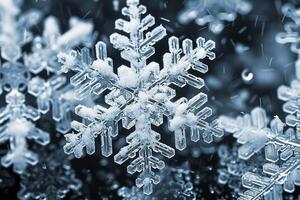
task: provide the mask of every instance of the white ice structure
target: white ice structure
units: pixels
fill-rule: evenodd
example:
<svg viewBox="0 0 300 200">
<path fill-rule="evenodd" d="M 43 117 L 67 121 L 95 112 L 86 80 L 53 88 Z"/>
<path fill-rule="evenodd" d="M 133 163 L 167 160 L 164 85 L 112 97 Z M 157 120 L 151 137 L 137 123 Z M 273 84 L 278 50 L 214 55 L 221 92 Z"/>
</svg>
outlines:
<svg viewBox="0 0 300 200">
<path fill-rule="evenodd" d="M 163 55 L 163 67 L 156 62 L 146 61 L 156 53 L 153 46 L 167 35 L 166 30 L 162 25 L 150 29 L 156 22 L 153 16 L 147 15 L 142 19 L 142 15 L 146 13 L 146 7 L 139 4 L 139 0 L 127 0 L 127 7 L 122 9 L 122 14 L 130 20 L 117 19 L 115 23 L 115 29 L 125 32 L 129 37 L 115 32 L 109 37 L 113 47 L 121 51 L 121 57 L 130 63 L 130 66 L 122 65 L 117 68 L 117 73 L 114 72 L 112 59 L 107 56 L 106 44 L 100 41 L 95 45 L 96 59 L 91 58 L 89 49 L 85 48 L 79 53 L 75 51 L 59 54 L 60 61 L 63 65 L 62 70 L 66 72 L 70 70 L 77 72 L 71 79 L 71 83 L 76 89 L 76 96 L 80 99 L 85 99 L 92 94 L 101 95 L 105 91 L 109 91 L 105 96 L 105 103 L 109 105 L 97 105 L 93 107 L 78 105 L 75 110 L 76 114 L 83 118 L 83 122 L 73 121 L 71 125 L 74 131 L 65 135 L 67 143 L 63 148 L 67 154 L 73 154 L 78 158 L 82 157 L 84 147 L 88 155 L 95 153 L 95 139 L 99 138 L 101 142 L 101 149 L 102 155 L 107 157 L 113 154 L 112 139 L 118 135 L 118 122 L 121 121 L 124 128 L 129 129 L 135 127 L 135 130 L 126 137 L 127 146 L 123 147 L 114 157 L 115 163 L 122 164 L 133 158 L 126 170 L 131 174 L 137 172 L 141 173 L 136 180 L 136 186 L 142 187 L 145 194 L 152 194 L 152 186 L 160 181 L 160 177 L 153 171 L 163 169 L 165 164 L 161 157 L 172 158 L 175 154 L 175 150 L 162 142 L 160 133 L 152 130 L 151 125 L 159 126 L 163 124 L 163 115 L 168 118 L 169 130 L 174 132 L 176 150 L 184 150 L 187 146 L 187 133 L 190 133 L 191 140 L 196 142 L 202 138 L 205 142 L 209 143 L 213 141 L 214 137 L 220 137 L 224 134 L 217 126 L 216 120 L 211 123 L 206 121 L 212 114 L 212 109 L 203 105 L 208 101 L 207 95 L 201 92 L 190 99 L 183 97 L 175 101 L 171 101 L 176 95 L 176 91 L 170 87 L 171 83 L 181 88 L 188 85 L 198 89 L 204 88 L 204 80 L 192 74 L 191 71 L 196 71 L 205 74 L 208 70 L 208 66 L 201 61 L 205 59 L 213 60 L 216 56 L 212 51 L 215 47 L 215 42 L 199 37 L 196 41 L 196 47 L 193 47 L 193 40 L 185 39 L 182 43 L 182 48 L 180 48 L 179 39 L 173 36 L 169 38 L 169 52 Z M 158 158 L 153 154 L 159 154 Z"/>
</svg>

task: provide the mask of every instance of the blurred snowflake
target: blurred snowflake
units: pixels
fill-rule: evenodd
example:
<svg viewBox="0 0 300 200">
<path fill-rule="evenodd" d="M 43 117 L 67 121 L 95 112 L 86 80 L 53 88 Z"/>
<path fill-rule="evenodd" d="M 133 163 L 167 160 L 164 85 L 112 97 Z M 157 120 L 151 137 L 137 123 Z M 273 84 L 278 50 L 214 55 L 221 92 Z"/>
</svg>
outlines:
<svg viewBox="0 0 300 200">
<path fill-rule="evenodd" d="M 231 22 L 235 20 L 238 14 L 244 15 L 250 12 L 252 8 L 252 4 L 246 0 L 222 0 L 224 1 L 216 0 L 188 0 L 184 8 L 181 12 L 178 17 L 179 23 L 186 24 L 194 20 L 198 25 L 203 26 L 207 24 L 209 25 L 209 30 L 216 34 L 220 33 L 224 28 L 224 21 Z"/>
<path fill-rule="evenodd" d="M 60 75 L 57 69 L 60 65 L 57 61 L 57 52 L 72 48 L 76 45 L 87 41 L 91 41 L 93 26 L 90 22 L 86 22 L 75 18 L 71 18 L 71 30 L 62 35 L 60 33 L 57 22 L 52 16 L 48 17 L 45 21 L 45 28 L 42 36 L 36 36 L 30 31 L 32 27 L 38 24 L 43 16 L 41 12 L 35 9 L 31 9 L 26 12 L 21 12 L 22 1 L 9 0 L 7 1 L 0 1 L 0 41 L 1 53 L 0 72 L 0 90 L 1 98 L 5 98 L 6 106 L 0 109 L 0 122 L 1 126 L 0 143 L 3 143 L 9 140 L 10 144 L 8 154 L 1 159 L 2 165 L 6 167 L 13 165 L 14 172 L 22 173 L 28 164 L 34 165 L 38 162 L 38 158 L 36 154 L 28 150 L 27 139 L 32 139 L 42 145 L 48 144 L 50 140 L 49 134 L 36 127 L 37 122 L 42 114 L 48 112 L 50 107 L 49 102 L 52 102 L 53 115 L 53 119 L 58 121 L 57 129 L 62 132 L 67 132 L 70 128 L 70 119 L 68 111 L 74 108 L 74 103 L 79 104 L 72 93 L 72 86 L 66 82 L 66 78 Z M 36 97 L 38 108 L 31 107 L 32 101 L 32 96 Z M 28 45 L 31 53 L 23 53 L 23 46 Z M 48 72 L 46 77 L 38 74 L 44 70 Z"/>
</svg>

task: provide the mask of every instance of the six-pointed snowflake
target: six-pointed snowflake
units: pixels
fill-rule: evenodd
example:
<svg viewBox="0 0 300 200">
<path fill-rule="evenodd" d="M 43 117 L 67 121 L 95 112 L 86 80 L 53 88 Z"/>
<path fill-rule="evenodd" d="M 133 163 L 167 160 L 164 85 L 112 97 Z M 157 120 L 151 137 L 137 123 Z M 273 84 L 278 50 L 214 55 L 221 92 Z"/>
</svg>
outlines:
<svg viewBox="0 0 300 200">
<path fill-rule="evenodd" d="M 93 62 L 88 49 L 83 49 L 79 54 L 73 51 L 68 54 L 63 53 L 58 56 L 63 64 L 62 68 L 66 71 L 70 70 L 77 71 L 76 75 L 71 78 L 71 82 L 76 88 L 76 93 L 79 98 L 84 98 L 92 94 L 101 95 L 106 90 L 110 90 L 105 97 L 105 102 L 109 107 L 98 105 L 91 107 L 80 105 L 76 107 L 76 114 L 84 118 L 84 122 L 73 121 L 71 125 L 75 132 L 65 135 L 67 142 L 64 148 L 67 154 L 73 153 L 77 157 L 82 157 L 84 147 L 88 154 L 93 154 L 95 150 L 95 138 L 100 137 L 101 141 L 101 151 L 103 156 L 110 156 L 113 150 L 112 143 L 112 138 L 118 135 L 118 122 L 122 120 L 122 126 L 127 129 L 135 127 L 134 131 L 126 137 L 127 146 L 123 147 L 114 157 L 116 163 L 121 164 L 130 159 L 134 159 L 126 169 L 131 174 L 139 171 L 140 176 L 136 180 L 136 185 L 143 188 L 144 194 L 150 194 L 152 190 L 152 184 L 157 184 L 161 178 L 152 170 L 164 168 L 165 164 L 160 158 L 153 155 L 156 153 L 168 158 L 174 157 L 175 153 L 173 148 L 161 142 L 161 135 L 152 129 L 151 125 L 160 126 L 163 122 L 163 116 L 168 117 L 169 129 L 174 132 L 176 149 L 181 150 L 187 147 L 186 134 L 190 132 L 191 140 L 195 142 L 202 138 L 207 143 L 212 142 L 214 137 L 220 137 L 224 134 L 217 127 L 217 122 L 208 123 L 205 120 L 212 115 L 212 109 L 208 107 L 203 107 L 207 100 L 207 95 L 201 92 L 189 100 L 184 97 L 172 102 L 172 98 L 176 96 L 176 91 L 170 87 L 171 83 L 180 87 L 187 85 L 200 89 L 205 85 L 202 79 L 190 73 L 190 69 L 203 73 L 208 72 L 208 66 L 200 61 L 206 58 L 213 60 L 216 56 L 211 50 L 215 48 L 214 42 L 200 37 L 196 40 L 197 45 L 194 49 L 192 40 L 186 39 L 182 42 L 182 48 L 179 47 L 179 39 L 173 36 L 169 38 L 169 52 L 163 55 L 163 65 L 162 70 L 157 62 L 146 62 L 155 52 L 153 45 L 166 36 L 166 29 L 161 25 L 146 32 L 156 22 L 153 16 L 147 14 L 144 18 L 140 17 L 146 13 L 146 7 L 139 4 L 139 0 L 127 0 L 127 7 L 122 9 L 122 14 L 129 17 L 129 22 L 119 18 L 115 23 L 115 29 L 128 33 L 129 37 L 114 32 L 109 38 L 114 47 L 121 51 L 121 57 L 130 63 L 130 66 L 122 65 L 117 68 L 117 74 L 114 73 L 112 59 L 107 56 L 105 43 L 99 41 L 95 46 L 96 58 Z"/>
</svg>

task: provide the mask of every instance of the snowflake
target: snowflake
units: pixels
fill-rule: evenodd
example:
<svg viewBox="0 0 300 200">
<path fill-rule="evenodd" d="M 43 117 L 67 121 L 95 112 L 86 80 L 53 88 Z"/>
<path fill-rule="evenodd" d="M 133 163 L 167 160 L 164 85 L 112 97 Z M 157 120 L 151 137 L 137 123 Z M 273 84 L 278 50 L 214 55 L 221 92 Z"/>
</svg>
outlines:
<svg viewBox="0 0 300 200">
<path fill-rule="evenodd" d="M 56 128 L 58 132 L 65 133 L 70 130 L 71 113 L 79 103 L 90 105 L 94 100 L 90 99 L 83 101 L 78 101 L 74 95 L 74 87 L 67 82 L 67 78 L 61 75 L 60 65 L 57 60 L 57 56 L 58 52 L 62 52 L 71 49 L 80 44 L 90 45 L 94 39 L 96 35 L 92 34 L 93 28 L 92 22 L 80 20 L 74 16 L 69 19 L 70 29 L 63 34 L 60 33 L 58 20 L 52 16 L 50 16 L 45 19 L 44 26 L 44 30 L 42 36 L 36 36 L 33 41 L 32 48 L 32 52 L 24 55 L 24 62 L 32 74 L 38 74 L 45 70 L 49 73 L 46 81 L 38 76 L 31 79 L 28 84 L 28 93 L 36 97 L 39 112 L 43 114 L 47 113 L 50 109 L 50 104 L 52 108 L 52 119 L 57 122 Z"/>
<path fill-rule="evenodd" d="M 277 117 L 270 121 L 269 121 L 263 108 L 254 108 L 250 115 L 247 114 L 242 117 L 235 119 L 223 116 L 220 117 L 220 127 L 224 128 L 227 131 L 234 134 L 238 139 L 237 141 L 243 145 L 239 149 L 239 157 L 247 160 L 255 154 L 264 149 L 266 162 L 263 166 L 263 172 L 269 176 L 262 176 L 261 173 L 247 172 L 242 176 L 242 185 L 248 189 L 245 192 L 241 193 L 239 200 L 260 199 L 263 195 L 265 199 L 274 199 L 272 198 L 282 196 L 282 184 L 284 191 L 291 193 L 294 191 L 295 187 L 294 185 L 298 185 L 300 178 L 299 172 L 300 166 L 299 154 L 300 150 L 300 141 L 292 128 L 285 129 L 285 124 Z"/>
<path fill-rule="evenodd" d="M 246 0 L 222 0 L 224 1 L 216 0 L 190 0 L 186 3 L 185 7 L 178 17 L 179 22 L 183 24 L 189 23 L 189 22 L 194 20 L 198 25 L 202 26 L 209 23 L 209 30 L 216 34 L 220 33 L 224 28 L 224 21 L 231 22 L 235 20 L 238 14 L 244 15 L 250 12 L 253 6 Z"/>
<path fill-rule="evenodd" d="M 5 156 L 1 158 L 1 163 L 5 168 L 13 164 L 14 171 L 18 173 L 22 173 L 28 164 L 35 165 L 38 159 L 36 154 L 28 150 L 26 139 L 33 139 L 41 145 L 45 145 L 49 143 L 49 134 L 35 127 L 34 122 L 38 120 L 40 116 L 38 110 L 25 104 L 25 95 L 20 92 L 24 91 L 30 75 L 29 74 L 22 63 L 15 61 L 17 60 L 14 54 L 7 54 L 2 48 L 1 54 L 3 58 L 10 59 L 0 65 L 0 69 L 1 79 L 0 78 L 1 93 L 5 93 L 5 97 L 6 107 L 2 107 L 0 110 L 0 123 L 1 135 L 0 143 L 3 143 L 9 140 L 10 144 L 10 150 Z"/>
<path fill-rule="evenodd" d="M 48 144 L 50 140 L 49 134 L 35 127 L 34 122 L 39 119 L 40 115 L 38 111 L 34 108 L 30 106 L 25 105 L 25 96 L 16 89 L 12 89 L 6 96 L 6 100 L 7 106 L 0 109 L 0 128 L 1 132 L 0 143 L 5 143 L 8 139 L 10 143 L 10 150 L 5 156 L 1 158 L 1 163 L 4 167 L 8 167 L 13 164 L 14 171 L 18 173 L 22 173 L 25 169 L 28 163 L 32 165 L 36 164 L 38 160 L 38 156 L 34 153 L 27 149 L 27 144 L 26 139 L 31 139 L 35 140 L 38 144 L 44 145 Z"/>
<path fill-rule="evenodd" d="M 33 165 L 37 163 L 38 159 L 37 155 L 28 149 L 27 139 L 32 139 L 42 145 L 48 144 L 50 139 L 48 133 L 36 128 L 34 122 L 38 120 L 40 116 L 38 110 L 25 104 L 25 96 L 22 92 L 26 89 L 26 86 L 30 78 L 30 74 L 24 65 L 18 61 L 21 57 L 21 46 L 32 39 L 32 34 L 26 30 L 37 23 L 39 21 L 41 14 L 37 11 L 29 11 L 21 16 L 19 6 L 15 1 L 0 1 L 0 14 L 1 18 L 0 23 L 1 24 L 0 35 L 1 57 L 5 60 L 4 63 L 0 63 L 0 72 L 1 76 L 0 83 L 1 88 L 0 93 L 5 95 L 6 106 L 0 109 L 0 124 L 1 134 L 0 144 L 9 141 L 9 152 L 1 158 L 1 164 L 5 167 L 13 166 L 13 170 L 18 173 L 22 173 L 28 164 Z M 24 35 L 26 31 L 29 34 Z"/>
<path fill-rule="evenodd" d="M 207 95 L 201 92 L 189 100 L 183 97 L 174 102 L 170 100 L 176 96 L 176 91 L 169 86 L 173 84 L 181 87 L 188 85 L 200 89 L 205 85 L 203 80 L 190 73 L 190 69 L 203 73 L 207 72 L 208 66 L 199 60 L 207 58 L 211 60 L 215 59 L 215 54 L 211 51 L 215 46 L 214 42 L 200 37 L 196 40 L 198 47 L 194 48 L 191 40 L 187 39 L 183 40 L 183 48 L 179 48 L 179 39 L 173 36 L 169 38 L 169 52 L 163 55 L 163 69 L 155 62 L 147 63 L 147 59 L 156 53 L 153 45 L 166 36 L 166 29 L 161 25 L 144 34 L 145 31 L 155 24 L 155 19 L 150 14 L 141 19 L 141 15 L 146 13 L 146 6 L 139 5 L 139 0 L 127 0 L 127 7 L 122 9 L 122 14 L 129 17 L 129 22 L 122 19 L 116 20 L 115 28 L 129 34 L 129 37 L 114 32 L 109 38 L 114 47 L 121 51 L 121 57 L 130 63 L 130 68 L 122 64 L 117 70 L 117 74 L 114 73 L 112 59 L 107 56 L 105 43 L 99 42 L 95 45 L 96 55 L 96 60 L 93 61 L 87 48 L 82 49 L 80 53 L 74 51 L 59 54 L 59 60 L 63 63 L 62 70 L 66 72 L 72 70 L 78 72 L 71 78 L 71 82 L 76 88 L 76 96 L 80 99 L 86 98 L 92 93 L 98 95 L 102 94 L 105 90 L 110 90 L 105 97 L 105 102 L 110 107 L 99 105 L 92 107 L 80 105 L 75 108 L 75 113 L 84 119 L 84 122 L 72 121 L 71 126 L 75 131 L 65 135 L 67 143 L 63 148 L 67 154 L 73 153 L 78 158 L 83 156 L 83 148 L 86 148 L 87 154 L 93 154 L 95 150 L 95 138 L 101 136 L 101 149 L 102 155 L 107 157 L 112 154 L 112 138 L 118 135 L 118 122 L 122 120 L 122 126 L 127 129 L 135 127 L 134 131 L 126 137 L 127 146 L 123 147 L 114 157 L 116 163 L 121 164 L 130 159 L 134 159 L 126 170 L 131 174 L 139 172 L 139 176 L 136 180 L 136 185 L 143 188 L 145 194 L 151 194 L 153 185 L 159 183 L 160 177 L 152 170 L 164 168 L 165 164 L 159 157 L 155 157 L 154 152 L 171 159 L 175 154 L 174 149 L 161 142 L 161 135 L 152 129 L 150 125 L 160 126 L 163 122 L 163 116 L 167 116 L 169 123 L 169 129 L 175 133 L 175 149 L 182 150 L 186 148 L 186 131 L 190 131 L 192 141 L 196 142 L 201 138 L 208 143 L 212 142 L 214 137 L 220 137 L 224 134 L 217 126 L 216 121 L 209 123 L 204 120 L 212 115 L 212 108 L 202 106 L 207 102 Z"/>
<path fill-rule="evenodd" d="M 28 167 L 25 172 L 21 176 L 21 183 L 20 181 L 21 188 L 18 194 L 19 199 L 63 199 L 66 195 L 71 193 L 71 190 L 74 194 L 72 195 L 80 195 L 81 181 L 75 177 L 75 172 L 72 168 L 70 161 L 70 158 L 63 153 L 61 146 L 57 146 L 52 144 L 43 149 L 39 149 L 40 160 L 38 164 L 34 166 Z"/>
</svg>

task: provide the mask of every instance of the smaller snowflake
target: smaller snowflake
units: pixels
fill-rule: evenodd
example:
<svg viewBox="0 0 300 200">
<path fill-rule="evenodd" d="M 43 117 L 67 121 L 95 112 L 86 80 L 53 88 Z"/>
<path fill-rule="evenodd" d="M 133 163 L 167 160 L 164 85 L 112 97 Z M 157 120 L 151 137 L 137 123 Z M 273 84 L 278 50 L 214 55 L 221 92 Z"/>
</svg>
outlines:
<svg viewBox="0 0 300 200">
<path fill-rule="evenodd" d="M 216 34 L 220 33 L 224 28 L 224 21 L 231 22 L 235 20 L 238 14 L 244 15 L 250 12 L 252 8 L 251 3 L 246 0 L 221 0 L 223 1 L 217 0 L 190 0 L 186 3 L 185 7 L 178 17 L 179 22 L 183 24 L 189 23 L 189 22 L 194 20 L 198 25 L 203 26 L 207 24 L 209 25 L 209 30 Z"/>
</svg>

